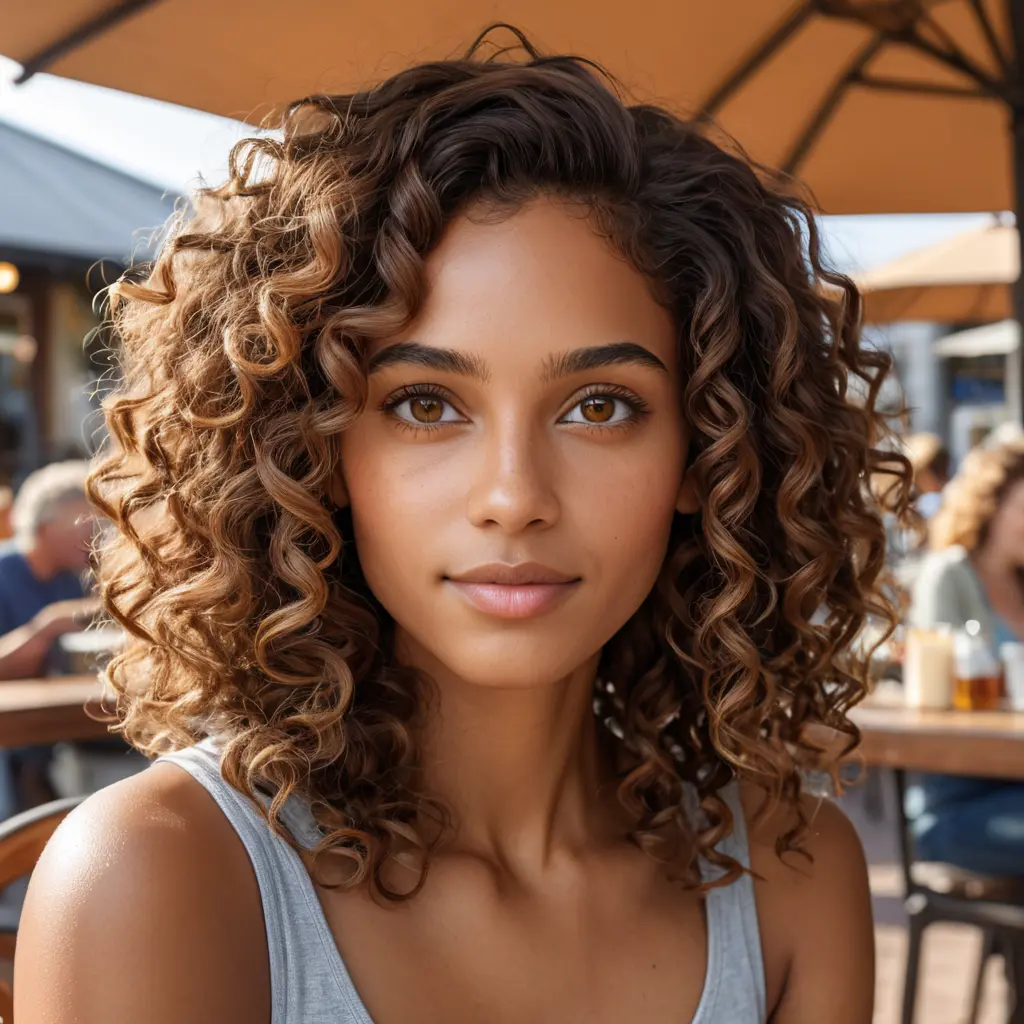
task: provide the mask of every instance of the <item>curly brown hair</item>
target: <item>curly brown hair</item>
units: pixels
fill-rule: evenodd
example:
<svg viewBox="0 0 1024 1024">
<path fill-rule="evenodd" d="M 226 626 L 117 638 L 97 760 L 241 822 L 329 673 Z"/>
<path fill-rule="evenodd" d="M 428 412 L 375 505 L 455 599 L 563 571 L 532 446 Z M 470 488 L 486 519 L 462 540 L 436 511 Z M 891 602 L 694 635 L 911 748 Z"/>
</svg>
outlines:
<svg viewBox="0 0 1024 1024">
<path fill-rule="evenodd" d="M 984 545 L 991 521 L 1010 489 L 1024 478 L 1024 438 L 972 450 L 965 458 L 956 475 L 943 491 L 942 504 L 929 525 L 929 545 L 936 550 L 959 544 L 971 552 Z"/>
<path fill-rule="evenodd" d="M 424 698 L 420 679 L 392 658 L 393 624 L 362 579 L 348 513 L 334 507 L 329 490 L 342 434 L 360 413 L 366 392 L 366 349 L 407 325 L 425 298 L 424 261 L 454 217 L 478 199 L 516 208 L 540 194 L 569 198 L 590 209 L 595 227 L 649 280 L 678 325 L 682 395 L 701 513 L 677 518 L 659 581 L 643 605 L 603 650 L 600 677 L 613 680 L 619 798 L 633 817 L 633 841 L 652 850 L 667 834 L 686 840 L 691 878 L 700 853 L 737 875 L 740 868 L 712 849 L 733 827 L 721 788 L 737 774 L 796 808 L 799 823 L 780 840 L 780 850 L 798 848 L 807 826 L 798 800 L 802 772 L 823 762 L 806 726 L 820 723 L 858 740 L 847 713 L 865 694 L 864 670 L 848 649 L 869 615 L 891 624 L 894 613 L 878 589 L 886 538 L 867 483 L 884 466 L 906 485 L 907 467 L 881 448 L 889 430 L 874 404 L 891 359 L 859 344 L 859 298 L 849 279 L 825 269 L 809 207 L 762 170 L 711 140 L 705 128 L 651 105 L 627 105 L 594 65 L 575 57 L 540 55 L 524 42 L 525 56 L 468 57 L 411 67 L 365 93 L 305 97 L 282 114 L 279 137 L 249 139 L 233 147 L 227 184 L 199 190 L 196 217 L 175 223 L 154 264 L 127 273 L 109 292 L 123 381 L 104 404 L 111 442 L 89 481 L 90 498 L 113 523 L 98 555 L 105 607 L 129 633 L 129 646 L 105 670 L 117 694 L 118 731 L 149 757 L 216 735 L 225 738 L 221 770 L 240 791 L 274 793 L 267 820 L 292 843 L 278 813 L 293 791 L 306 798 L 325 836 L 317 851 L 336 850 L 353 861 L 352 879 L 392 899 L 381 870 L 400 850 L 429 854 L 423 816 L 445 812 L 418 789 L 412 721 Z M 683 810 L 686 783 L 694 786 L 706 818 L 697 829 Z"/>
</svg>

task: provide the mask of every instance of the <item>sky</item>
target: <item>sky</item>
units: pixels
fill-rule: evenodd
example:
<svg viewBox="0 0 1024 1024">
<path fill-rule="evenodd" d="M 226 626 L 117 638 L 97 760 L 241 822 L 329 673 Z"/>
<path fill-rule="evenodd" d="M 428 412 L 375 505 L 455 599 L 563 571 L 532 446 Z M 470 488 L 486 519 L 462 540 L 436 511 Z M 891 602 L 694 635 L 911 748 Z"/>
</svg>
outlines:
<svg viewBox="0 0 1024 1024">
<path fill-rule="evenodd" d="M 37 75 L 22 87 L 11 84 L 20 69 L 16 63 L 0 56 L 0 118 L 172 191 L 183 192 L 203 179 L 212 185 L 226 177 L 227 155 L 233 143 L 253 133 L 253 129 L 243 123 L 162 102 L 47 75 Z M 822 218 L 828 253 L 835 265 L 847 271 L 863 270 L 990 221 L 990 214 L 833 217 Z"/>
</svg>

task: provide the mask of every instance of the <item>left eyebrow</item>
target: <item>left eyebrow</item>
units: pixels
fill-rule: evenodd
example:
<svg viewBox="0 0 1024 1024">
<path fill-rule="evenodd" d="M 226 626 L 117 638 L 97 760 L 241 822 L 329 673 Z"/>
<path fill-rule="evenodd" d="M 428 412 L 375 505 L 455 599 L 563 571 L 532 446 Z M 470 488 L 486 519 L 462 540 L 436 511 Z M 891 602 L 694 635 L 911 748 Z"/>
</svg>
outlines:
<svg viewBox="0 0 1024 1024">
<path fill-rule="evenodd" d="M 632 342 L 620 342 L 608 345 L 580 348 L 550 356 L 546 359 L 542 377 L 546 381 L 611 365 L 633 364 L 647 366 L 669 375 L 667 367 L 654 353 L 640 345 Z"/>
</svg>

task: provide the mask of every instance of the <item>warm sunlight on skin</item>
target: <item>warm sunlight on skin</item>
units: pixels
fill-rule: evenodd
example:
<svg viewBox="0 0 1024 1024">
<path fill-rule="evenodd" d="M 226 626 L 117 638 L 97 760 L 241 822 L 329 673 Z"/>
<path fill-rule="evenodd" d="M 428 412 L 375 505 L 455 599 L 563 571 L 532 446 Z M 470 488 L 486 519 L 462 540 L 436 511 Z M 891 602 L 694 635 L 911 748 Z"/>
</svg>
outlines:
<svg viewBox="0 0 1024 1024">
<path fill-rule="evenodd" d="M 399 647 L 408 659 L 441 681 L 450 673 L 466 683 L 508 688 L 550 683 L 585 665 L 633 614 L 652 588 L 664 558 L 674 511 L 695 507 L 683 483 L 685 448 L 674 326 L 642 276 L 619 257 L 579 210 L 553 200 L 540 200 L 509 216 L 459 218 L 427 261 L 428 298 L 421 314 L 403 334 L 380 344 L 374 352 L 367 410 L 343 439 L 342 464 L 362 565 L 371 588 L 399 626 Z M 521 579 L 502 580 L 484 566 L 535 564 Z M 607 365 L 579 367 L 583 359 Z"/>
<path fill-rule="evenodd" d="M 110 521 L 96 547 L 105 610 L 133 635 L 103 675 L 117 695 L 118 734 L 156 763 L 88 798 L 58 829 L 36 867 L 19 928 L 14 990 L 18 1024 L 180 1024 L 183 1009 L 191 1024 L 522 1024 L 870 1024 L 873 985 L 870 895 L 862 848 L 840 809 L 799 796 L 800 773 L 821 761 L 801 730 L 839 723 L 866 690 L 845 644 L 872 609 L 894 624 L 878 580 L 886 530 L 863 485 L 892 452 L 874 399 L 890 358 L 859 343 L 853 286 L 822 265 L 808 208 L 689 123 L 653 106 L 626 106 L 586 60 L 539 55 L 523 38 L 524 62 L 500 53 L 412 67 L 366 93 L 301 99 L 282 115 L 282 137 L 234 150 L 229 182 L 196 195 L 196 216 L 175 223 L 146 279 L 128 273 L 111 293 L 112 339 L 122 376 L 103 409 L 121 451 L 100 453 L 88 492 Z M 159 505 L 163 521 L 141 539 L 137 514 Z M 766 793 L 782 799 L 754 821 Z M 827 621 L 810 614 L 827 597 Z"/>
</svg>

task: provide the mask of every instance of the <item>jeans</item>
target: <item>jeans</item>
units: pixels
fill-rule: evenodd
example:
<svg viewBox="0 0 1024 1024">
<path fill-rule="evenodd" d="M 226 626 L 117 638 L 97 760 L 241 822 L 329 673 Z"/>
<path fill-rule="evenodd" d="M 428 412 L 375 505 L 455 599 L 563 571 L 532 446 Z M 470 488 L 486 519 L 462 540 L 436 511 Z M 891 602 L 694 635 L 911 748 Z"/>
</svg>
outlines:
<svg viewBox="0 0 1024 1024">
<path fill-rule="evenodd" d="M 911 821 L 917 859 L 944 862 L 978 874 L 1001 877 L 1024 876 L 1024 783 L 987 779 L 970 779 L 932 775 L 923 777 L 907 790 L 907 814 Z"/>
</svg>

